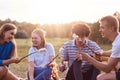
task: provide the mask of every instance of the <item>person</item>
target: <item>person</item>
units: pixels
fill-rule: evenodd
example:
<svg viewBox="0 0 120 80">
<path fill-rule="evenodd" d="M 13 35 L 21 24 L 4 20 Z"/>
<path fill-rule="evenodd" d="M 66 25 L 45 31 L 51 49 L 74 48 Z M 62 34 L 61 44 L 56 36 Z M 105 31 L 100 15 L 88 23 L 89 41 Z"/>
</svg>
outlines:
<svg viewBox="0 0 120 80">
<path fill-rule="evenodd" d="M 32 46 L 29 50 L 29 54 L 33 53 L 35 54 L 30 55 L 28 59 L 29 63 L 28 74 L 28 80 L 50 80 L 52 71 L 52 67 L 54 63 L 52 63 L 48 65 L 49 62 L 54 58 L 55 54 L 54 48 L 52 44 L 51 43 L 47 43 L 45 40 L 45 31 L 42 29 L 37 28 L 36 30 L 35 28 L 31 34 L 32 40 Z"/>
<path fill-rule="evenodd" d="M 61 57 L 62 60 L 61 61 L 62 67 L 61 65 L 60 70 L 63 72 L 64 71 L 66 67 L 65 66 L 65 62 L 68 62 L 68 65 L 69 69 L 67 73 L 66 78 L 65 80 L 96 80 L 96 76 L 100 73 L 100 71 L 91 65 L 88 61 L 84 61 L 83 59 L 83 61 L 77 60 L 77 57 L 80 55 L 78 55 L 80 51 L 82 51 L 86 53 L 89 53 L 87 54 L 93 56 L 94 54 L 94 52 L 92 50 L 100 52 L 102 52 L 102 50 L 98 45 L 97 43 L 90 40 L 88 38 L 91 32 L 90 28 L 91 27 L 86 24 L 82 23 L 78 23 L 78 24 L 73 25 L 72 30 L 72 32 L 74 39 L 66 42 L 60 49 Z M 92 49 L 89 49 L 90 48 Z"/>
<path fill-rule="evenodd" d="M 21 61 L 20 58 L 17 57 L 17 53 L 16 44 L 14 37 L 15 33 L 16 35 L 17 29 L 17 28 L 14 24 L 10 23 L 7 23 L 3 24 L 0 28 L 0 80 L 19 80 L 19 78 L 10 71 L 8 67 L 9 67 L 9 64 L 14 63 L 19 63 Z"/>
<path fill-rule="evenodd" d="M 81 54 L 79 58 L 82 58 L 80 59 L 85 60 L 89 62 L 93 65 L 100 70 L 101 70 L 106 73 L 101 73 L 97 78 L 97 80 L 108 80 L 106 79 L 113 80 L 120 80 L 120 66 L 117 68 L 119 69 L 115 70 L 117 71 L 112 73 L 111 71 L 115 69 L 113 68 L 117 67 L 115 66 L 119 64 L 120 58 L 120 44 L 119 46 L 120 42 L 119 43 L 120 39 L 119 26 L 119 22 L 118 20 L 115 16 L 107 15 L 109 16 L 104 16 L 106 17 L 101 18 L 99 22 L 100 22 L 100 27 L 99 31 L 101 32 L 102 37 L 104 37 L 112 41 L 112 49 L 107 51 L 103 51 L 102 53 L 97 53 L 104 56 L 110 56 L 110 58 L 109 58 L 107 63 L 106 64 L 99 62 L 93 58 L 86 54 L 83 53 L 85 52 L 80 52 Z M 103 78 L 101 78 L 102 76 Z M 111 75 L 112 74 L 114 75 Z M 103 76 L 104 74 L 104 77 Z"/>
</svg>

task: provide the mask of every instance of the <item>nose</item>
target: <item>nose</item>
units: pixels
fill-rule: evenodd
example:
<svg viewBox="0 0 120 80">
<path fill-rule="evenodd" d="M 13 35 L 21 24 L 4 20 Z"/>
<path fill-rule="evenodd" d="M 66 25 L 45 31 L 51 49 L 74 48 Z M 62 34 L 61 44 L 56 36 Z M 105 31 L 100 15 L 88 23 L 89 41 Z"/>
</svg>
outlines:
<svg viewBox="0 0 120 80">
<path fill-rule="evenodd" d="M 101 32 L 101 28 L 100 27 L 99 32 Z"/>
</svg>

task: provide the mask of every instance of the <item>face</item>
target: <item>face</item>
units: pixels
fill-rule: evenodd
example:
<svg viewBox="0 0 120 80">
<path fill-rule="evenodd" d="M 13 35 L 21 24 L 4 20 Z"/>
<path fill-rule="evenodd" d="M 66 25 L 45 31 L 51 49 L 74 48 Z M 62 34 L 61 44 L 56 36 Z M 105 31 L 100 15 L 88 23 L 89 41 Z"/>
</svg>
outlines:
<svg viewBox="0 0 120 80">
<path fill-rule="evenodd" d="M 84 45 L 86 38 L 87 37 L 77 37 L 76 40 L 76 44 L 78 47 L 82 47 Z"/>
<path fill-rule="evenodd" d="M 7 31 L 4 33 L 4 40 L 5 42 L 9 42 L 13 40 L 14 38 L 15 33 L 16 35 L 17 30 L 15 29 Z"/>
<path fill-rule="evenodd" d="M 106 24 L 106 22 L 102 22 L 101 21 L 100 26 L 99 32 L 101 33 L 102 37 L 104 37 L 108 38 L 110 36 L 111 30 Z"/>
<path fill-rule="evenodd" d="M 36 33 L 32 33 L 31 37 L 32 35 L 32 42 L 34 47 L 39 48 L 41 43 L 41 40 L 40 35 L 39 37 Z"/>
</svg>

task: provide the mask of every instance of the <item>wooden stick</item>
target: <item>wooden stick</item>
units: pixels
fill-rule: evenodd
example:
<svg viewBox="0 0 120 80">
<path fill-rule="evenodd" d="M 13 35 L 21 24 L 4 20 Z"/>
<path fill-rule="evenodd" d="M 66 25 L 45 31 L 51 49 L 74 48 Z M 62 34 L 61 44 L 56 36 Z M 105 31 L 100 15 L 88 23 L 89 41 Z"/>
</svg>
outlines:
<svg viewBox="0 0 120 80">
<path fill-rule="evenodd" d="M 109 57 L 103 56 L 99 56 L 101 57 L 95 57 L 98 58 L 99 61 L 107 61 Z M 91 51 L 97 55 L 98 55 L 100 54 L 96 54 L 96 52 L 91 48 L 89 47 L 91 46 L 86 45 L 88 44 L 85 44 Z"/>
<path fill-rule="evenodd" d="M 47 66 L 53 62 L 58 56 L 57 54 L 46 66 Z"/>
<path fill-rule="evenodd" d="M 99 55 L 91 48 L 89 48 L 91 47 L 86 44 L 85 45 L 94 53 L 96 54 L 94 55 Z M 98 61 L 102 61 L 100 57 L 101 56 L 96 56 L 96 58 Z"/>
<path fill-rule="evenodd" d="M 37 52 L 36 50 L 35 52 L 33 52 L 22 57 L 20 60 L 22 60 L 27 57 Z"/>
</svg>

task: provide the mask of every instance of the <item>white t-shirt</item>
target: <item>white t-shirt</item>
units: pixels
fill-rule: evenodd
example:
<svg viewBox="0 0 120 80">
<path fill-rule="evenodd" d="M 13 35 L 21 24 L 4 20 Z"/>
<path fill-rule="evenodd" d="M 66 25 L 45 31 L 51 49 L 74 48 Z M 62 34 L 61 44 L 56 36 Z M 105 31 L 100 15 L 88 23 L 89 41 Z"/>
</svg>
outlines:
<svg viewBox="0 0 120 80">
<path fill-rule="evenodd" d="M 112 44 L 112 53 L 110 57 L 115 58 L 120 58 L 120 32 L 115 39 Z"/>
<path fill-rule="evenodd" d="M 55 53 L 53 45 L 49 43 L 46 43 L 46 47 L 44 48 L 47 50 L 43 51 L 38 51 L 35 47 L 31 47 L 29 50 L 29 54 L 35 52 L 37 52 L 33 54 L 28 57 L 28 61 L 31 62 L 31 61 L 34 62 L 36 68 L 37 67 L 44 67 L 42 68 L 46 67 L 46 64 L 50 62 L 50 56 L 55 56 Z"/>
</svg>

